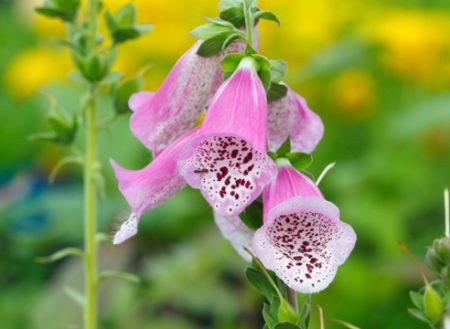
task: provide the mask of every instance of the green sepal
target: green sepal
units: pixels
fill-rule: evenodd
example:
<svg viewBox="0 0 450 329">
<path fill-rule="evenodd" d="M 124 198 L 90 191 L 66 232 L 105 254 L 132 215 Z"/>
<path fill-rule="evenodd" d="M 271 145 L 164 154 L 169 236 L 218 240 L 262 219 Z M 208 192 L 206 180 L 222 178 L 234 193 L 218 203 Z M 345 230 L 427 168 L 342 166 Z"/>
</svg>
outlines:
<svg viewBox="0 0 450 329">
<path fill-rule="evenodd" d="M 272 12 L 264 10 L 258 10 L 254 15 L 255 22 L 256 21 L 260 19 L 268 20 L 276 22 L 279 26 L 281 24 L 279 20 L 276 15 Z"/>
<path fill-rule="evenodd" d="M 309 167 L 313 161 L 313 159 L 312 155 L 306 153 L 296 152 L 291 152 L 293 153 L 288 153 L 284 155 L 285 158 L 289 160 L 291 164 L 296 170 L 300 172 L 303 171 Z"/>
<path fill-rule="evenodd" d="M 189 33 L 193 36 L 198 39 L 202 40 L 206 40 L 211 38 L 221 33 L 233 31 L 232 27 L 220 25 L 212 23 L 207 24 L 203 25 L 197 27 Z"/>
<path fill-rule="evenodd" d="M 285 299 L 281 299 L 280 301 L 280 305 L 278 311 L 278 317 L 279 321 L 284 322 L 297 323 L 298 319 L 298 317 L 295 311 L 292 307 Z"/>
<path fill-rule="evenodd" d="M 415 307 L 416 307 L 420 310 L 423 310 L 423 305 L 424 307 L 423 300 L 424 296 L 423 295 L 419 293 L 414 291 L 410 291 L 410 298 Z"/>
<path fill-rule="evenodd" d="M 272 81 L 267 92 L 267 98 L 269 102 L 275 101 L 282 98 L 286 96 L 288 92 L 288 89 L 286 85 L 282 84 L 276 83 Z"/>
<path fill-rule="evenodd" d="M 241 215 L 241 218 L 245 225 L 249 228 L 253 230 L 257 230 L 258 229 L 262 226 L 263 220 L 263 205 L 261 201 L 257 200 L 256 200 L 250 204 L 244 211 Z"/>
<path fill-rule="evenodd" d="M 224 32 L 206 40 L 202 43 L 197 51 L 197 55 L 204 57 L 212 57 L 222 52 L 223 47 L 222 47 L 224 43 L 229 36 L 231 32 Z"/>
<path fill-rule="evenodd" d="M 41 263 L 49 263 L 57 261 L 69 256 L 71 256 L 84 257 L 84 253 L 81 249 L 73 247 L 69 247 L 58 251 L 48 256 L 39 257 L 35 259 L 36 262 Z"/>
<path fill-rule="evenodd" d="M 114 16 L 114 20 L 116 25 L 120 27 L 128 27 L 132 26 L 135 22 L 136 18 L 136 10 L 133 4 L 132 3 L 128 3 L 121 7 Z"/>
<path fill-rule="evenodd" d="M 114 109 L 117 114 L 121 114 L 130 112 L 131 110 L 129 107 L 128 102 L 131 95 L 137 92 L 143 88 L 144 82 L 143 77 L 139 75 L 130 78 L 125 80 L 119 84 L 115 91 L 113 99 Z"/>
<path fill-rule="evenodd" d="M 249 267 L 246 271 L 246 278 L 255 289 L 269 300 L 271 300 L 277 294 L 275 290 L 272 286 L 271 284 L 262 272 L 254 268 Z"/>
<path fill-rule="evenodd" d="M 271 66 L 272 82 L 279 83 L 285 80 L 285 78 L 287 74 L 287 62 L 280 60 L 271 60 L 270 62 Z"/>
<path fill-rule="evenodd" d="M 220 64 L 223 71 L 226 72 L 234 72 L 237 68 L 239 66 L 240 62 L 245 56 L 244 54 L 240 53 L 232 53 L 227 55 L 223 58 L 223 59 Z"/>
<path fill-rule="evenodd" d="M 35 8 L 36 12 L 42 15 L 53 18 L 58 18 L 66 22 L 73 22 L 77 15 L 80 4 L 80 0 L 46 0 L 43 5 Z"/>
<path fill-rule="evenodd" d="M 119 279 L 127 281 L 134 283 L 140 283 L 140 278 L 137 276 L 133 274 L 123 272 L 113 271 L 105 271 L 101 273 L 100 273 L 98 277 L 98 282 L 101 282 L 108 279 L 113 278 Z"/>
<path fill-rule="evenodd" d="M 113 71 L 114 72 L 110 72 L 98 83 L 101 85 L 111 85 L 116 83 L 123 79 L 123 74 L 119 72 Z"/>
<path fill-rule="evenodd" d="M 240 1 L 236 6 L 230 7 L 222 11 L 221 11 L 219 16 L 220 18 L 229 22 L 233 24 L 236 28 L 240 28 L 244 26 L 245 26 L 245 17 L 243 5 Z"/>
<path fill-rule="evenodd" d="M 407 310 L 412 316 L 424 322 L 429 323 L 431 323 L 430 322 L 422 311 L 418 309 L 413 309 L 411 308 Z"/>
<path fill-rule="evenodd" d="M 276 152 L 276 153 L 278 157 L 282 157 L 286 155 L 288 153 L 290 153 L 291 149 L 291 140 L 289 135 L 288 137 L 285 141 L 279 148 Z"/>
<path fill-rule="evenodd" d="M 277 313 L 275 318 L 273 313 L 272 315 L 271 309 L 271 305 L 264 303 L 263 309 L 262 312 L 263 318 L 265 322 L 265 323 L 269 329 L 274 329 L 278 321 L 277 317 Z"/>
<path fill-rule="evenodd" d="M 34 141 L 50 141 L 61 144 L 66 145 L 70 144 L 74 141 L 78 128 L 78 124 L 77 119 L 74 115 L 70 123 L 62 114 L 56 113 L 58 114 L 51 114 L 47 116 L 47 124 L 51 131 L 52 132 L 39 133 L 31 135 L 30 139 Z"/>
</svg>

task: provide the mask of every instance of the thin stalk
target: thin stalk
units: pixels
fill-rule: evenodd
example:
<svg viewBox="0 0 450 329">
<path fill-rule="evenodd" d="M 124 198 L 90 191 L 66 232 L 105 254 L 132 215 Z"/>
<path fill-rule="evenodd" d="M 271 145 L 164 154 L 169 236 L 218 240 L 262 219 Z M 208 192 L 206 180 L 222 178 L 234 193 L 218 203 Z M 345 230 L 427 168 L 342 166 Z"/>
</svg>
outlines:
<svg viewBox="0 0 450 329">
<path fill-rule="evenodd" d="M 450 236 L 450 212 L 449 189 L 447 188 L 445 188 L 444 193 L 444 200 L 445 220 L 445 237 L 449 238 Z"/>
<path fill-rule="evenodd" d="M 92 83 L 88 91 L 88 99 L 87 106 L 84 112 L 86 129 L 86 149 L 84 173 L 84 191 L 85 213 L 84 219 L 85 263 L 85 294 L 84 317 L 84 329 L 96 329 L 97 323 L 97 252 L 96 235 L 97 231 L 96 192 L 94 173 L 96 161 L 97 132 L 96 113 L 96 84 Z M 88 39 L 89 51 L 95 51 L 96 41 L 97 25 L 96 21 L 98 6 L 98 0 L 89 0 L 88 9 Z"/>
<path fill-rule="evenodd" d="M 298 312 L 297 297 L 297 292 L 290 288 L 286 286 L 287 292 L 287 299 L 295 311 Z"/>
<path fill-rule="evenodd" d="M 85 229 L 84 233 L 85 247 L 85 299 L 86 297 L 84 312 L 85 329 L 96 329 L 97 305 L 97 261 L 96 238 L 97 225 L 96 224 L 96 199 L 94 175 L 94 166 L 96 162 L 96 136 L 97 138 L 96 118 L 95 90 L 91 89 L 89 102 L 85 113 L 86 117 L 86 154 L 84 172 L 85 224 L 84 222 Z"/>
<path fill-rule="evenodd" d="M 253 33 L 254 23 L 253 14 L 251 10 L 252 8 L 251 3 L 253 3 L 253 1 L 250 2 L 244 1 L 245 22 L 246 26 L 247 38 L 247 42 L 248 46 L 253 47 Z"/>
</svg>

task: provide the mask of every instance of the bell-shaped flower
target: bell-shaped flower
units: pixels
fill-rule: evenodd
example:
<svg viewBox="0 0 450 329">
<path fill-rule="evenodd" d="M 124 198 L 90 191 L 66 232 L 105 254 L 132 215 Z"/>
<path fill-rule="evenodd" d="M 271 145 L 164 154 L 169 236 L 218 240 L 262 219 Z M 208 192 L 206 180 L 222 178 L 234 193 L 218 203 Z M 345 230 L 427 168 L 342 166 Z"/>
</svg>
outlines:
<svg viewBox="0 0 450 329">
<path fill-rule="evenodd" d="M 133 112 L 131 119 L 131 129 L 134 134 L 147 148 L 152 150 L 155 157 L 176 139 L 195 125 L 201 113 L 207 105 L 222 81 L 222 72 L 219 64 L 224 55 L 218 55 L 211 57 L 202 57 L 196 54 L 202 41 L 198 41 L 178 60 L 156 93 L 144 92 L 134 94 L 130 99 L 129 104 Z M 240 41 L 235 41 L 227 48 L 226 53 L 233 51 L 241 52 L 244 48 L 244 43 Z"/>
<path fill-rule="evenodd" d="M 291 288 L 299 292 L 307 294 L 318 292 L 326 288 L 334 278 L 339 265 L 343 264 L 351 252 L 356 242 L 356 235 L 351 226 L 339 220 L 339 209 L 332 203 L 324 199 L 316 185 L 308 178 L 298 172 L 288 164 L 282 164 L 279 169 L 276 178 L 264 191 L 264 225 L 256 231 L 253 240 L 253 249 L 256 256 L 261 260 L 265 267 L 271 270 Z"/>
<path fill-rule="evenodd" d="M 291 141 L 291 152 L 300 152 L 311 153 L 320 141 L 323 136 L 324 131 L 324 127 L 320 118 L 316 113 L 309 109 L 305 99 L 289 88 L 286 96 L 282 98 L 269 103 L 268 128 L 268 144 L 271 151 L 275 152 L 285 141 L 289 136 Z"/>
<path fill-rule="evenodd" d="M 249 262 L 251 261 L 251 256 L 245 251 L 244 247 L 250 250 L 252 249 L 252 241 L 254 232 L 246 226 L 239 216 L 225 217 L 218 214 L 214 212 L 214 218 L 215 222 L 218 227 L 224 238 L 230 242 L 233 247 L 238 253 L 242 258 Z"/>
<path fill-rule="evenodd" d="M 192 145 L 187 158 L 180 162 L 180 170 L 183 176 L 192 187 L 200 189 L 203 195 L 217 213 L 226 217 L 235 216 L 242 212 L 262 191 L 265 185 L 273 179 L 276 168 L 274 163 L 266 153 L 267 121 L 267 102 L 264 88 L 257 74 L 255 61 L 248 56 L 242 60 L 238 68 L 229 79 L 224 82 L 216 93 L 205 116 L 199 132 L 199 136 Z"/>
<path fill-rule="evenodd" d="M 186 186 L 186 182 L 181 176 L 178 170 L 177 163 L 179 159 L 186 147 L 197 134 L 198 127 L 184 134 L 176 140 L 148 165 L 144 168 L 140 170 L 129 170 L 121 167 L 111 160 L 111 164 L 114 170 L 116 178 L 118 182 L 119 189 L 127 201 L 132 211 L 130 217 L 124 222 L 116 233 L 113 240 L 114 244 L 118 244 L 128 239 L 136 234 L 140 216 L 145 212 L 160 205 Z"/>
</svg>

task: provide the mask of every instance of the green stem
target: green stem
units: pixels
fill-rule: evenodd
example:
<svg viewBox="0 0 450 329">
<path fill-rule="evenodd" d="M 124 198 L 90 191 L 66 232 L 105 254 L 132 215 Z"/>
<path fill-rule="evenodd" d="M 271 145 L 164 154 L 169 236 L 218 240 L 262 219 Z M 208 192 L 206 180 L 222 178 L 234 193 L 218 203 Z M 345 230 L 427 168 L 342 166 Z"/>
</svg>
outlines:
<svg viewBox="0 0 450 329">
<path fill-rule="evenodd" d="M 292 289 L 286 286 L 287 292 L 287 298 L 289 302 L 292 306 L 295 311 L 298 312 L 297 297 L 297 292 Z"/>
<path fill-rule="evenodd" d="M 96 119 L 96 86 L 93 82 L 89 89 L 87 106 L 84 112 L 85 116 L 86 134 L 86 151 L 84 173 L 84 191 L 85 213 L 84 220 L 85 229 L 84 233 L 85 247 L 85 294 L 84 317 L 84 329 L 95 329 L 97 322 L 97 253 L 96 234 L 97 230 L 96 205 L 96 191 L 94 177 L 94 167 L 96 163 L 97 128 Z M 89 6 L 88 10 L 89 18 L 88 24 L 89 38 L 89 51 L 95 51 L 97 25 L 96 22 L 97 14 L 98 0 L 89 0 Z"/>
<path fill-rule="evenodd" d="M 252 4 L 251 6 L 252 0 L 249 4 L 246 0 L 244 2 L 245 22 L 246 26 L 247 36 L 247 45 L 253 48 L 253 34 L 254 22 L 252 10 Z"/>
<path fill-rule="evenodd" d="M 86 300 L 84 312 L 85 329 L 96 329 L 97 277 L 97 254 L 95 236 L 96 238 L 96 198 L 94 176 L 94 166 L 96 162 L 96 114 L 95 91 L 92 87 L 90 91 L 90 99 L 85 113 L 86 117 L 86 155 L 84 171 L 84 186 L 85 208 L 85 294 Z"/>
</svg>

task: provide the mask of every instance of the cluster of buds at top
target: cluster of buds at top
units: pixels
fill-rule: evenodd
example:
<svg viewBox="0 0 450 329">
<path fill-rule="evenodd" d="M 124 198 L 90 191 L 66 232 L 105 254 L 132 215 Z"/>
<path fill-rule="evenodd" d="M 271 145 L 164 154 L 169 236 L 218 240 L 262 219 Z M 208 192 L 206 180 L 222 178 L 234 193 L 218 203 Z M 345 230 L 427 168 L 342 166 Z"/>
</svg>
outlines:
<svg viewBox="0 0 450 329">
<path fill-rule="evenodd" d="M 140 92 L 130 97 L 129 104 L 133 112 L 130 124 L 132 132 L 153 154 L 154 160 L 141 170 L 128 170 L 111 161 L 119 188 L 133 211 L 115 234 L 114 243 L 119 244 L 136 234 L 142 214 L 160 205 L 188 185 L 200 191 L 213 210 L 216 223 L 224 236 L 246 260 L 254 259 L 262 272 L 253 269 L 248 272 L 249 280 L 265 292 L 270 306 L 265 315 L 267 327 L 274 329 L 286 322 L 290 323 L 289 328 L 307 328 L 306 320 L 309 314 L 308 303 L 304 303 L 305 309 L 297 309 L 296 297 L 285 296 L 285 292 L 309 294 L 323 290 L 332 282 L 339 266 L 346 261 L 356 242 L 356 234 L 350 226 L 340 220 L 339 209 L 324 197 L 314 181 L 302 173 L 312 161 L 311 153 L 322 138 L 324 129 L 321 118 L 309 108 L 305 100 L 284 83 L 288 66 L 282 61 L 268 59 L 257 52 L 259 42 L 256 24 L 262 19 L 278 21 L 273 13 L 259 9 L 253 0 L 223 0 L 219 19 L 208 19 L 209 23 L 194 30 L 192 34 L 199 39 L 177 62 L 157 92 Z M 277 276 L 284 285 L 279 288 L 272 276 Z"/>
</svg>

